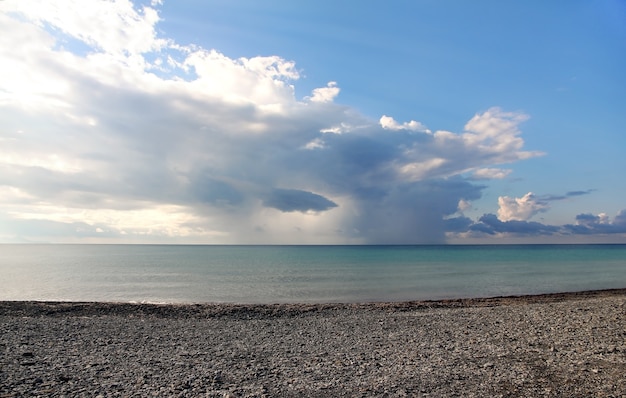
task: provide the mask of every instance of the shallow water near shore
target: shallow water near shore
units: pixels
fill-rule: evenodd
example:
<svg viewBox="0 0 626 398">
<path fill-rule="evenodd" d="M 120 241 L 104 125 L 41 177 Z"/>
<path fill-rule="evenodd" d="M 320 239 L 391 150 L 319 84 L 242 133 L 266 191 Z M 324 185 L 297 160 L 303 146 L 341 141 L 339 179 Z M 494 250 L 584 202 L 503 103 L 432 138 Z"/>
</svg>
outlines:
<svg viewBox="0 0 626 398">
<path fill-rule="evenodd" d="M 620 288 L 626 287 L 626 245 L 509 245 L 487 246 L 256 246 L 154 245 L 10 245 L 0 245 L 0 300 L 93 301 L 124 302 L 189 303 L 215 302 L 236 303 L 286 303 L 397 301 L 500 296 Z"/>
</svg>

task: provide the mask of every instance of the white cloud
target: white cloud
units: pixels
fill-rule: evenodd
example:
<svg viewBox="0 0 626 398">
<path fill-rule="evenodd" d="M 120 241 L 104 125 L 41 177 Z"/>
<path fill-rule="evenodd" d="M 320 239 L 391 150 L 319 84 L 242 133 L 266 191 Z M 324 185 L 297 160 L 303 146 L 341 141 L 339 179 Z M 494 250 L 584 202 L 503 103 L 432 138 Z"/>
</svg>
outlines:
<svg viewBox="0 0 626 398">
<path fill-rule="evenodd" d="M 40 204 L 29 207 L 29 211 L 21 211 L 17 213 L 7 212 L 16 220 L 39 220 L 44 219 L 61 223 L 84 223 L 91 226 L 106 225 L 108 230 L 113 229 L 119 234 L 148 235 L 152 234 L 176 237 L 204 234 L 211 235 L 216 232 L 187 226 L 189 224 L 196 224 L 201 221 L 194 214 L 184 207 L 180 206 L 143 203 L 140 208 L 129 210 L 99 209 L 82 209 L 61 207 L 50 204 Z"/>
<path fill-rule="evenodd" d="M 473 172 L 472 178 L 477 179 L 503 179 L 507 177 L 512 171 L 507 169 L 489 168 L 481 168 L 483 169 L 478 169 Z"/>
<path fill-rule="evenodd" d="M 443 168 L 447 164 L 448 160 L 444 158 L 431 158 L 426 160 L 418 162 L 414 162 L 406 164 L 401 166 L 399 170 L 402 176 L 409 180 L 413 181 L 417 181 L 425 179 L 430 177 L 430 174 L 439 169 Z"/>
<path fill-rule="evenodd" d="M 499 208 L 497 213 L 498 217 L 501 221 L 509 221 L 514 220 L 521 221 L 525 221 L 529 219 L 539 212 L 543 212 L 548 210 L 549 206 L 545 203 L 537 201 L 535 195 L 531 192 L 530 192 L 520 198 L 513 198 L 506 196 L 502 196 L 498 198 L 498 202 Z"/>
<path fill-rule="evenodd" d="M 0 22 L 4 28 L 0 41 L 0 110 L 2 149 L 0 156 L 0 189 L 8 193 L 0 202 L 0 217 L 26 237 L 36 225 L 70 234 L 62 238 L 50 232 L 54 239 L 77 240 L 82 232 L 120 238 L 133 236 L 184 237 L 210 243 L 281 243 L 437 242 L 443 239 L 443 218 L 458 211 L 461 202 L 478 199 L 482 188 L 463 176 L 474 169 L 476 177 L 497 178 L 508 171 L 490 167 L 535 156 L 538 152 L 525 152 L 518 125 L 528 117 L 494 108 L 473 117 L 461 133 L 438 131 L 432 134 L 418 121 L 399 123 L 386 115 L 376 122 L 348 107 L 333 103 L 340 90 L 335 81 L 313 91 L 311 97 L 296 99 L 293 85 L 300 77 L 294 62 L 275 56 L 232 59 L 214 50 L 184 45 L 158 35 L 158 1 L 140 8 L 127 1 L 67 1 L 53 2 L 0 2 Z"/>
<path fill-rule="evenodd" d="M 440 130 L 430 135 L 425 135 L 406 145 L 403 164 L 398 163 L 397 169 L 400 174 L 413 181 L 439 177 L 448 177 L 475 170 L 473 178 L 480 179 L 486 179 L 503 178 L 508 174 L 508 170 L 483 167 L 489 165 L 510 163 L 544 154 L 536 151 L 523 151 L 523 142 L 518 124 L 527 119 L 526 115 L 513 112 L 504 112 L 497 108 L 492 108 L 484 113 L 475 115 L 465 126 L 466 131 L 460 134 Z M 383 116 L 380 121 L 381 125 L 396 128 L 399 132 L 406 129 L 398 124 L 391 118 Z"/>
<path fill-rule="evenodd" d="M 27 153 L 15 154 L 6 153 L 4 154 L 0 154 L 0 163 L 4 163 L 6 165 L 28 167 L 37 167 L 64 173 L 77 173 L 81 171 L 80 165 L 73 159 L 64 159 L 64 157 L 53 153 L 51 154 L 45 154 L 40 157 L 39 155 L 23 156 Z"/>
<path fill-rule="evenodd" d="M 527 120 L 528 116 L 522 113 L 516 112 L 506 112 L 497 107 L 494 107 L 481 114 L 476 114 L 465 126 L 465 132 L 462 137 L 465 143 L 471 146 L 477 146 L 483 151 L 490 153 L 496 153 L 501 155 L 501 161 L 505 162 L 507 157 L 513 155 L 510 161 L 515 161 L 541 155 L 541 152 L 532 152 L 520 151 L 524 143 L 523 139 L 519 136 L 522 132 L 518 129 L 519 124 Z"/>
<path fill-rule="evenodd" d="M 304 147 L 306 149 L 312 150 L 315 149 L 320 149 L 325 147 L 323 140 L 319 138 L 315 138 L 315 139 L 307 143 Z"/>
<path fill-rule="evenodd" d="M 156 9 L 149 7 L 136 8 L 132 2 L 128 0 L 101 1 L 97 0 L 68 0 L 52 2 L 44 1 L 31 0 L 27 1 L 17 1 L 3 2 L 2 11 L 22 14 L 27 19 L 34 22 L 45 30 L 48 25 L 64 33 L 69 37 L 77 39 L 105 53 L 118 55 L 122 57 L 134 56 L 159 49 L 166 45 L 166 40 L 157 38 L 155 27 L 160 18 Z M 62 40 L 59 45 L 65 44 Z"/>
<path fill-rule="evenodd" d="M 471 209 L 472 207 L 471 202 L 468 201 L 464 199 L 460 199 L 458 203 L 458 212 L 462 214 L 464 212 Z"/>
<path fill-rule="evenodd" d="M 193 67 L 197 77 L 189 87 L 193 93 L 199 96 L 212 96 L 227 101 L 237 103 L 249 103 L 266 106 L 274 104 L 276 110 L 282 110 L 282 105 L 294 101 L 294 88 L 286 83 L 290 80 L 297 80 L 299 76 L 292 61 L 287 61 L 275 56 L 267 57 L 241 58 L 237 60 L 233 60 L 214 50 L 208 51 L 200 49 L 188 54 L 183 64 L 186 67 Z"/>
<path fill-rule="evenodd" d="M 604 213 L 599 213 L 598 216 L 598 222 L 601 224 L 608 224 L 611 222 L 609 217 L 608 214 Z"/>
<path fill-rule="evenodd" d="M 420 132 L 431 133 L 422 123 L 412 120 L 408 122 L 401 124 L 396 121 L 391 117 L 386 115 L 384 115 L 380 118 L 379 122 L 382 128 L 385 129 L 394 131 L 405 130 Z"/>
<path fill-rule="evenodd" d="M 342 122 L 338 125 L 335 125 L 331 127 L 327 127 L 320 130 L 321 133 L 342 134 L 357 130 L 360 128 L 366 128 L 370 125 L 358 126 L 351 125 L 346 122 Z"/>
<path fill-rule="evenodd" d="M 312 93 L 313 95 L 308 99 L 312 102 L 325 103 L 332 102 L 340 92 L 340 88 L 338 87 L 336 82 L 331 81 L 327 85 L 327 87 L 314 89 Z"/>
</svg>

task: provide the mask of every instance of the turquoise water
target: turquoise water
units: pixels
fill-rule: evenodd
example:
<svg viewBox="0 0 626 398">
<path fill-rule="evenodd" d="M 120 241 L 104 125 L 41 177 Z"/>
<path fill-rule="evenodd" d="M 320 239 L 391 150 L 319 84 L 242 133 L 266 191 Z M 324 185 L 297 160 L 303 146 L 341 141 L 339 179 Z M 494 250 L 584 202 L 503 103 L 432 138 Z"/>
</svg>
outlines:
<svg viewBox="0 0 626 398">
<path fill-rule="evenodd" d="M 120 301 L 125 302 L 221 302 L 254 303 L 307 302 L 349 302 L 415 300 L 528 294 L 626 287 L 626 245 L 525 245 L 481 246 L 202 246 L 166 245 L 0 245 L 0 300 Z"/>
</svg>

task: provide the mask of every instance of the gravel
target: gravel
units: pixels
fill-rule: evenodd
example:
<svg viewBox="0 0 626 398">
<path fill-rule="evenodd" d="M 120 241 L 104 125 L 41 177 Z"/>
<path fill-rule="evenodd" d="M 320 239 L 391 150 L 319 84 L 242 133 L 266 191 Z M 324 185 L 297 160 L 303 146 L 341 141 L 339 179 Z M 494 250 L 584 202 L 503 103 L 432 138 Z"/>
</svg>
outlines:
<svg viewBox="0 0 626 398">
<path fill-rule="evenodd" d="M 129 397 L 161 396 L 198 397 L 342 397 L 473 397 L 559 396 L 566 397 L 626 397 L 626 289 L 534 296 L 398 303 L 237 305 L 231 304 L 159 305 L 111 303 L 0 302 L 0 397 L 42 396 Z"/>
</svg>

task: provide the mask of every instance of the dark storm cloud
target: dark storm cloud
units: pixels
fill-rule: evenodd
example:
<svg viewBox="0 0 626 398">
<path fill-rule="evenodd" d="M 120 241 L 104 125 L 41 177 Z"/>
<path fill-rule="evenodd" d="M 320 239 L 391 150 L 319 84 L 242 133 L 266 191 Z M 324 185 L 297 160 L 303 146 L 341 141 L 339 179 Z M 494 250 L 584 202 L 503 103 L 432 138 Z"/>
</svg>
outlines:
<svg viewBox="0 0 626 398">
<path fill-rule="evenodd" d="M 210 204 L 216 206 L 236 206 L 241 204 L 245 200 L 244 195 L 230 184 L 226 182 L 203 176 L 199 176 L 190 183 L 190 188 L 192 199 L 199 200 L 200 202 Z"/>
<path fill-rule="evenodd" d="M 468 231 L 475 221 L 467 217 L 461 216 L 457 217 L 448 218 L 444 220 L 444 230 L 447 232 L 456 232 L 454 233 L 464 232 Z"/>
<path fill-rule="evenodd" d="M 310 192 L 291 189 L 274 189 L 263 201 L 264 206 L 274 208 L 286 212 L 290 212 L 297 211 L 302 212 L 313 211 L 318 212 L 325 211 L 337 206 L 337 204 L 330 200 L 320 195 Z"/>
<path fill-rule="evenodd" d="M 460 199 L 469 200 L 474 200 L 480 197 L 483 186 L 477 186 L 459 178 L 446 180 L 431 180 L 399 185 L 388 191 L 383 198 L 362 198 L 355 210 L 360 214 L 354 219 L 350 229 L 360 236 L 364 237 L 367 243 L 444 243 L 447 222 L 446 217 L 455 213 Z"/>
</svg>

